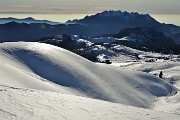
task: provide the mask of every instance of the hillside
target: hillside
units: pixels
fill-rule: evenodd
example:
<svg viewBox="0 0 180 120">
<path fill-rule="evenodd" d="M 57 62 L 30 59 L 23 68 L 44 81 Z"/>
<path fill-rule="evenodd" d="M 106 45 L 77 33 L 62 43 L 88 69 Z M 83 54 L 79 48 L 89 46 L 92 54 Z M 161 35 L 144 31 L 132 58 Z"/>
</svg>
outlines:
<svg viewBox="0 0 180 120">
<path fill-rule="evenodd" d="M 175 33 L 177 34 L 173 34 L 168 37 L 170 37 L 175 40 L 176 43 L 179 44 L 180 44 L 180 33 Z"/>
<path fill-rule="evenodd" d="M 136 119 L 149 120 L 153 119 L 162 120 L 167 120 L 171 119 L 178 120 L 180 116 L 178 114 L 179 102 L 175 103 L 170 99 L 179 100 L 179 94 L 178 89 L 173 86 L 169 81 L 160 79 L 152 74 L 157 73 L 162 69 L 166 69 L 168 75 L 168 70 L 173 67 L 171 66 L 169 68 L 166 62 L 160 62 L 159 67 L 155 68 L 155 63 L 132 62 L 122 63 L 119 61 L 110 65 L 94 63 L 73 53 L 58 47 L 42 43 L 20 42 L 14 42 L 8 43 L 0 43 L 0 94 L 1 96 L 0 101 L 0 119 L 7 120 L 32 119 L 52 119 L 50 120 L 63 119 L 71 120 L 92 119 L 94 120 L 99 119 L 116 119 L 131 120 Z M 146 57 L 150 54 L 123 46 L 115 46 L 119 49 L 127 50 L 126 52 L 135 52 L 139 53 L 141 58 Z M 160 54 L 151 53 L 152 57 L 160 55 Z M 151 73 L 145 73 L 149 67 Z M 176 61 L 173 66 L 179 65 Z M 173 70 L 174 74 L 179 68 L 177 66 L 177 70 Z M 170 101 L 163 101 L 167 99 Z M 175 78 L 177 76 L 171 76 Z M 148 109 L 154 109 L 152 110 L 146 110 Z"/>
<path fill-rule="evenodd" d="M 0 84 L 3 85 L 13 87 L 22 87 L 41 90 L 60 91 L 64 93 L 63 91 L 76 95 L 88 96 L 93 98 L 135 106 L 140 107 L 147 108 L 151 106 L 156 96 L 163 96 L 172 95 L 177 91 L 174 87 L 168 83 L 158 78 L 148 74 L 140 72 L 121 70 L 109 67 L 102 64 L 96 64 L 89 61 L 75 54 L 60 48 L 54 46 L 41 43 L 28 43 L 21 42 L 17 43 L 2 43 L 0 46 L 0 52 L 1 61 L 0 65 L 2 69 L 0 70 L 1 74 L 1 79 Z M 58 87 L 52 83 L 57 83 L 60 87 Z M 49 84 L 49 81 L 54 82 Z"/>
<path fill-rule="evenodd" d="M 135 28 L 126 28 L 120 31 L 118 34 L 114 35 L 115 38 L 119 38 L 120 40 L 118 41 L 120 45 L 121 44 L 134 48 L 141 50 L 150 51 L 152 51 L 164 53 L 169 53 L 169 51 L 171 51 L 176 54 L 179 54 L 179 46 L 174 43 L 176 42 L 172 39 L 168 37 L 167 37 L 161 32 L 156 31 L 155 29 L 142 27 L 137 27 Z"/>
<path fill-rule="evenodd" d="M 116 68 L 124 69 L 128 70 L 127 69 L 131 70 L 144 72 L 149 74 L 154 75 L 158 77 L 161 70 L 163 72 L 163 76 L 162 79 L 170 83 L 177 88 L 180 89 L 180 77 L 179 73 L 180 69 L 180 56 L 172 55 L 172 58 L 164 60 L 163 57 L 167 57 L 168 58 L 168 56 L 166 55 L 155 53 L 150 53 L 139 51 L 131 50 L 131 52 L 135 52 L 141 54 L 138 56 L 142 59 L 141 60 L 133 61 L 129 59 L 128 60 L 124 60 L 124 56 L 120 57 L 122 56 L 115 57 L 111 59 L 113 62 L 111 65 Z M 160 111 L 168 113 L 180 114 L 180 97 L 179 90 L 176 95 L 170 96 L 159 97 L 155 100 L 155 104 L 150 108 L 156 111 Z M 148 62 L 148 59 L 155 59 L 155 61 L 153 62 Z M 123 49 L 122 45 L 121 48 L 119 45 L 119 49 Z"/>
</svg>

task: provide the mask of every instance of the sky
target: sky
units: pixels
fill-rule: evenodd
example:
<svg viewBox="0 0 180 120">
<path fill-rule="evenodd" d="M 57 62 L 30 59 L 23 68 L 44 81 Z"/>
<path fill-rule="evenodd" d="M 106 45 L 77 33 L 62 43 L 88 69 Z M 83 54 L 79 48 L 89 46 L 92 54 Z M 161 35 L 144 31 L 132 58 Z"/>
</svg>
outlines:
<svg viewBox="0 0 180 120">
<path fill-rule="evenodd" d="M 11 13 L 16 13 L 14 12 L 21 13 L 51 13 L 72 14 L 81 14 L 79 13 L 87 14 L 85 13 L 90 14 L 95 13 L 106 10 L 111 10 L 134 11 L 142 13 L 157 14 L 180 14 L 180 0 L 0 0 L 0 12 Z"/>
</svg>

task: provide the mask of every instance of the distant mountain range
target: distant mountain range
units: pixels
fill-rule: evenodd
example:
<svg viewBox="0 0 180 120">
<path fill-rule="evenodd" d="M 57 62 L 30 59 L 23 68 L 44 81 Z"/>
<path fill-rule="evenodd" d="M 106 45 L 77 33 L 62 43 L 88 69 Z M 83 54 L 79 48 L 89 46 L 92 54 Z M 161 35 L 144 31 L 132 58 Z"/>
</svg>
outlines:
<svg viewBox="0 0 180 120">
<path fill-rule="evenodd" d="M 86 33 L 86 27 L 81 25 L 76 24 L 72 24 L 68 25 L 64 24 L 53 25 L 42 23 L 31 23 L 29 24 L 25 23 L 9 22 L 11 23 L 1 24 L 0 25 L 0 40 L 1 42 L 6 41 L 34 41 L 41 38 L 42 37 L 50 36 L 67 33 L 68 34 L 82 34 Z"/>
<path fill-rule="evenodd" d="M 157 21 L 148 14 L 140 14 L 136 12 L 130 12 L 124 11 L 126 12 L 118 11 L 103 11 L 105 12 L 98 13 L 94 15 L 88 16 L 87 16 L 82 19 L 77 20 L 77 19 L 70 21 L 72 20 L 70 20 L 65 23 L 71 23 L 84 25 L 88 26 L 89 30 L 91 30 L 93 35 L 104 34 L 109 34 L 116 33 L 121 30 L 125 28 L 136 27 L 147 27 L 157 29 L 155 30 L 160 31 L 167 35 L 175 34 L 176 33 L 180 32 L 180 27 L 172 24 L 163 24 Z M 95 31 L 96 33 L 92 32 Z"/>
<path fill-rule="evenodd" d="M 112 36 L 116 34 L 120 31 L 125 28 L 144 27 L 149 28 L 153 28 L 154 30 L 162 32 L 166 36 L 170 36 L 172 37 L 172 39 L 175 34 L 180 33 L 180 27 L 172 24 L 164 24 L 160 23 L 150 16 L 151 15 L 145 14 L 140 14 L 136 12 L 132 12 L 110 11 L 103 11 L 105 12 L 98 13 L 94 15 L 84 17 L 83 19 L 75 20 L 70 21 L 70 20 L 63 24 L 57 24 L 47 23 L 50 21 L 41 21 L 35 20 L 32 18 L 28 18 L 21 20 L 19 20 L 20 22 L 16 21 L 0 25 L 0 41 L 32 41 L 42 38 L 40 37 L 45 37 L 57 35 L 59 34 L 78 35 L 91 36 L 89 37 L 100 36 L 106 34 L 107 37 Z M 180 43 L 178 39 L 175 39 L 176 43 Z M 36 22 L 34 21 L 38 22 L 40 23 L 34 23 Z M 24 21 L 27 21 L 25 22 L 21 22 Z M 26 23 L 28 22 L 29 24 Z"/>
<path fill-rule="evenodd" d="M 13 17 L 10 17 L 6 18 L 0 18 L 0 24 L 6 24 L 4 23 L 14 22 L 12 21 L 19 23 L 28 23 L 26 24 L 35 23 L 44 23 L 53 25 L 57 24 L 61 24 L 58 22 L 54 22 L 46 20 L 37 20 L 31 17 L 26 18 L 22 19 L 12 18 Z"/>
</svg>

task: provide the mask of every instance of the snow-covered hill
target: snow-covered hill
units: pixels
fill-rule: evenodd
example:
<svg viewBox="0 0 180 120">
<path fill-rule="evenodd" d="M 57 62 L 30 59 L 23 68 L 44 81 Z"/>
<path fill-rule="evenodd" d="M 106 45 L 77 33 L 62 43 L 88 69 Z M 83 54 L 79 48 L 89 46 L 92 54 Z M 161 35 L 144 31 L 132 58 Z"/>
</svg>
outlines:
<svg viewBox="0 0 180 120">
<path fill-rule="evenodd" d="M 41 80 L 49 81 L 58 84 L 63 88 L 67 88 L 77 92 L 74 93 L 79 93 L 95 98 L 115 102 L 141 107 L 148 108 L 153 102 L 155 96 L 161 96 L 174 94 L 176 91 L 174 87 L 167 83 L 153 76 L 139 72 L 120 70 L 109 67 L 102 65 L 95 64 L 75 54 L 63 49 L 54 46 L 41 43 L 30 43 L 21 42 L 17 43 L 4 43 L 0 45 L 1 53 L 1 67 L 1 71 L 2 85 L 25 87 L 36 89 L 46 88 L 49 89 L 52 87 L 43 86 L 42 84 L 48 84 L 52 85 L 48 82 L 44 82 Z M 58 92 L 58 89 L 54 90 Z M 54 87 L 51 88 L 54 89 Z"/>
<path fill-rule="evenodd" d="M 180 73 L 179 75 L 180 67 L 180 60 L 178 55 L 171 55 L 172 59 L 167 56 L 169 55 L 165 55 L 156 53 L 151 53 L 139 51 L 139 57 L 142 59 L 138 61 L 130 61 L 126 60 L 122 61 L 121 59 L 123 59 L 120 57 L 112 58 L 113 63 L 112 66 L 118 68 L 122 69 L 122 68 L 127 70 L 128 69 L 136 71 L 140 71 L 153 75 L 158 76 L 161 70 L 163 74 L 163 80 L 168 82 L 172 84 L 177 88 L 180 89 Z M 179 90 L 176 95 L 170 96 L 159 97 L 155 100 L 155 104 L 152 107 L 153 110 L 166 112 L 169 113 L 180 114 L 180 95 Z M 157 59 L 153 62 L 145 62 L 148 58 L 151 59 Z M 138 51 L 128 48 L 127 47 L 127 51 L 131 52 L 135 51 L 134 52 L 138 53 Z M 166 59 L 164 60 L 163 58 L 169 58 L 169 59 L 170 60 Z M 122 49 L 124 48 L 122 47 L 118 46 Z"/>
<path fill-rule="evenodd" d="M 40 118 L 49 119 L 59 119 L 58 117 L 66 119 L 83 119 L 87 117 L 87 119 L 120 119 L 121 117 L 125 119 L 151 119 L 155 118 L 160 119 L 165 119 L 172 118 L 177 119 L 179 115 L 168 114 L 120 105 L 122 104 L 145 108 L 151 108 L 155 101 L 155 97 L 174 95 L 177 91 L 177 89 L 167 82 L 152 75 L 146 73 L 116 68 L 102 64 L 93 63 L 73 53 L 58 47 L 42 43 L 14 42 L 10 43 L 0 43 L 0 92 L 1 96 L 0 101 L 0 117 L 3 119 L 42 119 Z M 94 98 L 104 100 L 109 102 L 104 102 L 102 101 L 90 99 L 89 98 Z M 121 103 L 121 104 L 108 103 L 110 102 Z M 78 96 L 83 96 L 88 98 L 76 97 Z M 137 113 L 141 113 L 143 115 L 137 115 Z M 146 114 L 143 114 L 144 110 Z"/>
</svg>

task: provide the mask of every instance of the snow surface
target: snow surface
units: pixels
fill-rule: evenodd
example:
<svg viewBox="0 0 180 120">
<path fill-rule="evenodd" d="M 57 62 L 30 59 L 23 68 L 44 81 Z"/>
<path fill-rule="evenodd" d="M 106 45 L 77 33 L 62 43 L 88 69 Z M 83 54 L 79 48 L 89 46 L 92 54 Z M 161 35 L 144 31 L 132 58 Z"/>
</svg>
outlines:
<svg viewBox="0 0 180 120">
<path fill-rule="evenodd" d="M 21 88 L 17 88 L 5 86 L 0 86 L 0 93 L 1 97 L 0 102 L 0 119 L 3 120 L 59 120 L 82 120 L 86 119 L 91 120 L 120 120 L 118 119 L 127 120 L 170 120 L 168 119 L 179 120 L 180 115 L 160 112 L 132 107 L 124 105 L 107 102 L 88 98 L 80 97 L 72 95 L 65 94 L 54 92 L 50 92 L 46 91 L 36 90 Z"/>
<path fill-rule="evenodd" d="M 53 85 L 48 82 L 44 82 L 40 79 L 45 79 L 46 81 L 50 81 L 57 84 L 61 85 L 62 89 L 65 91 L 64 87 L 81 94 L 86 95 L 90 97 L 109 101 L 121 103 L 134 106 L 146 108 L 150 107 L 154 100 L 155 96 L 163 96 L 175 94 L 176 90 L 173 86 L 166 82 L 160 79 L 148 74 L 140 72 L 121 70 L 106 66 L 102 65 L 95 64 L 75 54 L 63 49 L 54 46 L 41 43 L 26 43 L 20 42 L 18 43 L 4 43 L 0 45 L 1 52 L 1 56 L 4 60 L 1 65 L 2 79 L 4 79 L 1 84 L 4 85 L 12 86 L 12 84 L 19 87 L 26 87 L 36 89 L 41 89 L 46 90 L 45 88 L 49 89 L 53 89 L 56 91 L 60 91 L 52 86 L 52 88 L 45 85 L 44 87 L 41 83 L 50 85 Z"/>
<path fill-rule="evenodd" d="M 171 98 L 177 91 L 177 89 L 167 81 L 160 79 L 152 74 L 146 73 L 138 67 L 138 68 L 132 67 L 134 70 L 125 69 L 125 67 L 121 68 L 122 67 L 115 68 L 109 65 L 93 63 L 79 56 L 64 49 L 42 43 L 18 42 L 10 43 L 0 43 L 0 93 L 2 97 L 0 99 L 0 119 L 41 119 L 85 119 L 83 118 L 92 119 L 121 119 L 126 120 L 139 119 L 146 120 L 153 119 L 166 120 L 171 119 L 178 120 L 179 116 L 178 114 L 173 114 L 160 112 L 143 109 L 142 108 L 155 108 L 154 103 L 158 101 L 157 97 L 165 96 Z M 102 99 L 100 100 L 96 100 L 91 98 Z M 136 106 L 132 107 L 126 105 Z M 141 108 L 135 108 L 137 107 L 143 107 Z"/>
<path fill-rule="evenodd" d="M 102 37 L 100 38 L 92 38 L 90 41 L 93 43 L 115 43 L 117 39 L 116 38 L 108 37 L 107 38 L 105 37 L 106 38 Z"/>
<path fill-rule="evenodd" d="M 172 84 L 177 88 L 180 89 L 180 73 L 179 75 L 180 69 L 180 65 L 179 56 L 175 55 L 173 55 L 174 58 L 167 60 L 161 59 L 164 57 L 168 57 L 168 55 L 162 55 L 157 53 L 141 52 L 140 54 L 139 52 L 139 57 L 143 59 L 140 61 L 133 61 L 129 62 L 128 60 L 124 61 L 122 61 L 120 57 L 114 58 L 112 58 L 113 63 L 111 66 L 122 69 L 129 69 L 131 70 L 144 72 L 158 77 L 158 76 L 161 70 L 163 73 L 163 80 L 168 82 Z M 171 96 L 157 97 L 155 100 L 154 105 L 150 108 L 156 111 L 160 111 L 168 113 L 180 114 L 180 94 L 178 90 L 177 93 L 175 95 Z M 155 58 L 158 60 L 154 62 L 145 62 L 144 60 L 148 58 Z M 130 52 L 132 52 L 134 51 L 130 51 L 133 49 L 125 49 L 129 51 Z M 135 49 L 134 53 L 135 52 L 137 52 Z"/>
<path fill-rule="evenodd" d="M 124 37 L 116 40 L 127 41 L 131 41 L 136 42 L 138 40 L 136 39 L 131 38 L 133 37 L 127 36 L 128 37 Z"/>
</svg>

